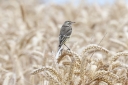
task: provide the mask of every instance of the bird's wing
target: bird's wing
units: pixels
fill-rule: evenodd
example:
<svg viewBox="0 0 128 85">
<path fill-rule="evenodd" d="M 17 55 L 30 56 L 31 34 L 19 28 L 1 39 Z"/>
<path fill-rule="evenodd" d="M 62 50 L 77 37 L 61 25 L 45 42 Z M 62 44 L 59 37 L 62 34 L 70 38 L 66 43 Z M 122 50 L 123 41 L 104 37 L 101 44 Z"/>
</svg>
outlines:
<svg viewBox="0 0 128 85">
<path fill-rule="evenodd" d="M 72 29 L 70 27 L 69 31 L 68 29 L 65 35 L 66 36 L 70 36 L 72 32 Z"/>
<path fill-rule="evenodd" d="M 59 38 L 60 44 L 63 40 L 64 42 L 66 38 L 69 38 L 72 32 L 71 28 L 70 30 L 67 31 L 64 35 L 60 35 Z"/>
<path fill-rule="evenodd" d="M 72 30 L 71 26 L 62 26 L 60 31 L 60 35 L 66 35 L 66 33 L 67 33 L 71 30 Z"/>
</svg>

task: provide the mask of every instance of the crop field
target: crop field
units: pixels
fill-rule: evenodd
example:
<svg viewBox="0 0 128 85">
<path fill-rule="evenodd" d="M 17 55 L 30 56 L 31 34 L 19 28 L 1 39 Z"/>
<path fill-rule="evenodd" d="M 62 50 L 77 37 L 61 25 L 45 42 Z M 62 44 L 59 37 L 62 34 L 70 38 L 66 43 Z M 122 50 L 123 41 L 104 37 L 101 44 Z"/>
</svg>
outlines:
<svg viewBox="0 0 128 85">
<path fill-rule="evenodd" d="M 118 0 L 113 4 L 107 4 L 103 5 L 93 4 L 92 5 L 85 3 L 81 0 L 80 4 L 76 6 L 70 3 L 62 4 L 59 5 L 55 4 L 44 4 L 39 1 L 33 0 L 0 0 L 0 85 L 128 85 L 128 4 L 122 0 Z M 68 20 L 76 22 L 76 23 L 72 25 L 72 33 L 70 39 L 65 44 L 71 49 L 69 50 L 63 45 L 63 50 L 57 59 L 56 54 L 58 49 L 59 35 L 60 29 L 63 23 Z"/>
</svg>

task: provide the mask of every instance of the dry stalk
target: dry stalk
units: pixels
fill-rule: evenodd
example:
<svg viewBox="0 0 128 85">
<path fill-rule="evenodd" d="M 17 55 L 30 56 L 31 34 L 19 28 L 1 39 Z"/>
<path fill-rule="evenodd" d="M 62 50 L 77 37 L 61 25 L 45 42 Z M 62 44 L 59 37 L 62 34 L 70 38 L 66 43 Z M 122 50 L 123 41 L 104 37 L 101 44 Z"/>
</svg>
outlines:
<svg viewBox="0 0 128 85">
<path fill-rule="evenodd" d="M 91 51 L 98 51 L 98 50 L 102 51 L 107 54 L 110 54 L 110 51 L 103 47 L 95 44 L 91 44 L 87 46 L 86 47 L 83 52 L 83 54 L 88 52 Z"/>
<path fill-rule="evenodd" d="M 128 52 L 121 52 L 117 53 L 113 56 L 112 57 L 110 61 L 111 61 L 111 63 L 115 62 L 119 57 L 124 56 L 128 56 Z"/>
<path fill-rule="evenodd" d="M 34 30 L 31 31 L 25 35 L 24 34 L 24 38 L 23 36 L 22 38 L 17 44 L 18 47 L 19 45 L 19 49 L 24 48 L 25 48 L 28 43 L 30 43 L 31 39 L 36 35 L 36 31 Z"/>
<path fill-rule="evenodd" d="M 68 74 L 66 78 L 65 76 L 64 84 L 67 85 L 73 84 L 72 79 L 74 75 L 73 76 L 74 72 L 75 64 L 75 60 L 72 56 L 71 58 L 71 61 L 70 68 L 69 72 L 66 74 Z"/>
<path fill-rule="evenodd" d="M 122 76 L 118 78 L 120 79 L 118 80 L 121 84 L 122 82 L 122 85 L 127 85 L 128 81 L 128 78 L 126 76 Z"/>
<path fill-rule="evenodd" d="M 30 76 L 30 81 L 32 84 L 33 85 L 35 84 L 34 77 L 34 75 Z"/>
<path fill-rule="evenodd" d="M 60 85 L 60 83 L 57 79 L 47 72 L 45 72 L 44 75 L 46 79 L 50 82 L 53 82 L 52 85 L 56 84 L 54 85 Z"/>
<path fill-rule="evenodd" d="M 72 56 L 75 60 L 75 66 L 74 70 L 77 69 L 75 70 L 79 70 L 81 61 L 80 62 L 80 58 L 77 53 L 76 53 L 72 51 L 70 51 L 64 50 L 64 51 L 58 59 L 57 63 L 58 62 L 59 63 L 62 59 L 64 56 L 69 55 L 72 59 Z M 67 63 L 63 63 L 64 65 L 67 64 L 71 64 L 69 63 L 65 62 Z"/>
<path fill-rule="evenodd" d="M 68 61 L 65 61 L 62 63 L 64 66 L 69 65 L 72 63 Z"/>
<path fill-rule="evenodd" d="M 19 8 L 21 11 L 22 20 L 24 21 L 27 27 L 27 29 L 30 29 L 30 27 L 27 21 L 26 16 L 25 10 L 23 5 L 19 3 Z"/>
<path fill-rule="evenodd" d="M 84 82 L 85 78 L 84 80 L 85 72 L 85 70 L 89 60 L 88 60 L 86 56 L 82 57 L 81 61 L 82 59 L 81 63 L 80 72 L 81 82 Z"/>
<path fill-rule="evenodd" d="M 75 63 L 75 59 L 71 58 L 72 61 L 71 61 L 69 73 L 68 78 L 68 82 L 71 82 L 72 80 L 73 75 L 74 73 Z"/>
<path fill-rule="evenodd" d="M 95 75 L 91 81 L 92 82 L 97 79 L 100 79 L 105 82 L 109 84 L 109 85 L 113 85 L 114 82 L 115 84 L 118 80 L 120 78 L 115 74 L 111 72 L 107 71 L 97 71 L 95 74 Z"/>
<path fill-rule="evenodd" d="M 81 63 L 80 58 L 80 56 L 76 53 L 72 51 L 64 50 L 60 56 L 59 57 L 57 62 L 59 63 L 63 58 L 64 56 L 69 55 L 71 57 L 72 55 L 75 59 L 77 63 L 78 62 L 79 65 Z"/>
<path fill-rule="evenodd" d="M 16 75 L 13 73 L 7 73 L 6 76 L 5 80 L 3 81 L 3 85 L 16 85 Z"/>
<path fill-rule="evenodd" d="M 41 68 L 36 70 L 31 73 L 33 75 L 37 74 L 43 71 L 43 72 L 47 72 L 46 71 L 50 73 L 56 77 L 57 77 L 58 81 L 62 81 L 62 79 L 60 75 L 61 74 L 57 74 L 60 72 L 58 72 L 54 69 L 50 67 L 43 67 Z"/>
<path fill-rule="evenodd" d="M 118 40 L 112 39 L 109 40 L 112 41 L 112 42 L 122 46 L 126 49 L 128 49 L 128 45 Z"/>
<path fill-rule="evenodd" d="M 122 65 L 121 64 L 120 62 L 113 62 L 109 67 L 109 71 L 110 71 Z"/>
</svg>

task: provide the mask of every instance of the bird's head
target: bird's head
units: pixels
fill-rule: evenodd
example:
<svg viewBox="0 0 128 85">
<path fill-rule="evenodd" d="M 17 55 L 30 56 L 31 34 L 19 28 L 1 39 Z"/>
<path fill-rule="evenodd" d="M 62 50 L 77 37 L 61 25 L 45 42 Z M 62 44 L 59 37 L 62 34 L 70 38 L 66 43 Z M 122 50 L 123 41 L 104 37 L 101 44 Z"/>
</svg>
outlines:
<svg viewBox="0 0 128 85">
<path fill-rule="evenodd" d="M 74 23 L 76 22 L 69 21 L 65 21 L 64 24 L 65 26 L 69 26 L 73 23 Z"/>
</svg>

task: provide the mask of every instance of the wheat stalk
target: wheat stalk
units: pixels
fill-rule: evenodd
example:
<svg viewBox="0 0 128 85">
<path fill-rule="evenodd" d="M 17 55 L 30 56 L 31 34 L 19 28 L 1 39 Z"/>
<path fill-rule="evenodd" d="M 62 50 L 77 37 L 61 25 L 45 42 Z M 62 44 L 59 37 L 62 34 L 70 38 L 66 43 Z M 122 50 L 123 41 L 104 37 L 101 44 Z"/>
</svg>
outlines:
<svg viewBox="0 0 128 85">
<path fill-rule="evenodd" d="M 52 85 L 54 85 L 55 82 L 55 85 L 60 85 L 60 83 L 57 79 L 47 72 L 44 73 L 46 74 L 44 74 L 46 79 L 49 80 L 49 83 L 50 81 Z M 52 84 L 52 82 L 53 82 L 53 83 Z"/>
</svg>

